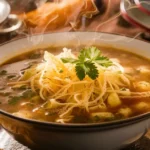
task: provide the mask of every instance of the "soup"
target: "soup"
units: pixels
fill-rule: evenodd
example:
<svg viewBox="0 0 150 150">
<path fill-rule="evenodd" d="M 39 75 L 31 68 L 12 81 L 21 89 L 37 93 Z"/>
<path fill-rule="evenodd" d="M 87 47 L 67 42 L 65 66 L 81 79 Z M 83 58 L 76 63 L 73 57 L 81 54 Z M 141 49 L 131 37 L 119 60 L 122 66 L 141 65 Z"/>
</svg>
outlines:
<svg viewBox="0 0 150 150">
<path fill-rule="evenodd" d="M 88 47 L 82 46 L 76 49 L 72 46 L 67 48 L 59 47 L 51 47 L 44 49 L 37 49 L 12 58 L 1 65 L 0 70 L 0 109 L 19 117 L 49 122 L 66 123 L 99 123 L 117 120 L 124 119 L 148 112 L 150 111 L 150 61 L 140 56 L 120 49 L 108 48 L 97 46 Z"/>
</svg>

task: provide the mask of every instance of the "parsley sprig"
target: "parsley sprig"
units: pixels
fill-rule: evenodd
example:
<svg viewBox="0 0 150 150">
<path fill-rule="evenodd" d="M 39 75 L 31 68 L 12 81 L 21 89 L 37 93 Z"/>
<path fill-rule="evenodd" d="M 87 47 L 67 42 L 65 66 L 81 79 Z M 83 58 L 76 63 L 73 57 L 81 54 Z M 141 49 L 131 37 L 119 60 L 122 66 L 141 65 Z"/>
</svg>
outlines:
<svg viewBox="0 0 150 150">
<path fill-rule="evenodd" d="M 88 48 L 84 48 L 81 50 L 79 55 L 77 59 L 71 58 L 62 58 L 60 59 L 64 62 L 62 63 L 70 63 L 75 64 L 75 68 L 77 77 L 81 80 L 83 80 L 87 74 L 91 79 L 95 80 L 93 79 L 96 79 L 98 77 L 99 73 L 97 68 L 96 65 L 97 64 L 104 67 L 108 67 L 112 65 L 112 61 L 110 61 L 107 57 L 103 56 L 102 56 L 101 52 L 98 48 L 94 47 L 90 47 Z"/>
</svg>

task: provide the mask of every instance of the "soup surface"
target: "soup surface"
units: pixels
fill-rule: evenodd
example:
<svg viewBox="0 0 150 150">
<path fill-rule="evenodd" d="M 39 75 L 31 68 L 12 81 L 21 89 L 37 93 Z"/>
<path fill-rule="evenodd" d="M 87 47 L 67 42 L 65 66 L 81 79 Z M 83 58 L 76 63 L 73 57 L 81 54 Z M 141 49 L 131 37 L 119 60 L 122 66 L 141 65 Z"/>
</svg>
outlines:
<svg viewBox="0 0 150 150">
<path fill-rule="evenodd" d="M 67 48 L 59 47 L 51 47 L 44 49 L 38 49 L 15 57 L 5 62 L 0 68 L 0 109 L 20 117 L 50 122 L 67 123 L 94 123 L 110 121 L 123 119 L 138 115 L 150 111 L 150 61 L 135 54 L 118 49 L 110 48 L 106 48 L 98 46 L 94 47 L 88 47 L 83 46 L 76 48 L 72 47 Z"/>
</svg>

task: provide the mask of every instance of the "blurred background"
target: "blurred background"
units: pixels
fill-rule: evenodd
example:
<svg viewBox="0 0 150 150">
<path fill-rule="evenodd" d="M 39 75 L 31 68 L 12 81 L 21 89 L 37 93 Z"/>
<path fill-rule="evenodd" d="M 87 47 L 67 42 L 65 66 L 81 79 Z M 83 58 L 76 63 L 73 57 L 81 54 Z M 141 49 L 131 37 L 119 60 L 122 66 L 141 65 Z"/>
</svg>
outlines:
<svg viewBox="0 0 150 150">
<path fill-rule="evenodd" d="M 7 0 L 11 7 L 11 14 L 17 14 L 22 21 L 23 21 L 23 25 L 18 30 L 14 32 L 10 32 L 9 34 L 0 34 L 0 43 L 2 43 L 15 38 L 19 38 L 19 37 L 32 35 L 37 33 L 52 32 L 75 31 L 92 31 L 105 32 L 119 34 L 126 36 L 130 36 L 134 38 L 138 38 L 149 41 L 150 39 L 144 36 L 147 32 L 140 28 L 134 26 L 129 22 L 124 19 L 123 18 L 120 12 L 120 4 L 121 0 L 82 0 L 84 1 L 78 0 L 23 0 Z"/>
</svg>

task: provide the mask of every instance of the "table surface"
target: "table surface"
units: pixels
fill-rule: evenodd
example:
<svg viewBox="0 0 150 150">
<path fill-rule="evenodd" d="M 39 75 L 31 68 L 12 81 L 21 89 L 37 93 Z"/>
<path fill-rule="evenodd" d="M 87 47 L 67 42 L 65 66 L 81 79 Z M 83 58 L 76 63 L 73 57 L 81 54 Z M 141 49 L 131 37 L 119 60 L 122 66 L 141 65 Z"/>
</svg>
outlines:
<svg viewBox="0 0 150 150">
<path fill-rule="evenodd" d="M 119 6 L 120 8 L 120 0 L 103 0 L 102 4 L 103 4 L 105 9 L 97 15 L 90 19 L 87 19 L 86 22 L 82 22 L 85 24 L 84 28 L 80 28 L 76 30 L 79 31 L 95 31 L 95 29 L 99 32 L 105 32 L 109 33 L 120 34 L 124 36 L 129 36 L 134 38 L 138 38 L 143 40 L 141 35 L 146 32 L 130 24 L 123 19 L 120 13 Z M 27 150 L 29 149 L 25 147 L 20 144 L 11 138 L 4 130 L 0 129 L 0 149 L 9 150 Z M 32 9 L 31 6 L 34 2 L 37 5 L 44 1 L 40 0 L 8 0 L 8 1 L 11 5 L 12 10 L 11 13 L 20 14 L 22 14 L 24 11 Z M 131 146 L 123 150 L 150 150 L 150 145 L 149 134 L 147 134 L 144 138 L 140 140 Z M 27 35 L 22 31 L 23 32 L 16 32 L 5 35 L 0 35 L 0 44 L 4 43 L 5 42 L 25 36 Z M 62 27 L 63 31 L 65 31 L 65 27 Z M 150 40 L 149 38 L 147 42 L 149 42 Z"/>
</svg>

